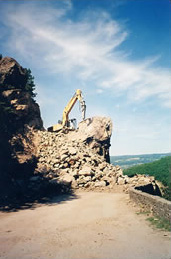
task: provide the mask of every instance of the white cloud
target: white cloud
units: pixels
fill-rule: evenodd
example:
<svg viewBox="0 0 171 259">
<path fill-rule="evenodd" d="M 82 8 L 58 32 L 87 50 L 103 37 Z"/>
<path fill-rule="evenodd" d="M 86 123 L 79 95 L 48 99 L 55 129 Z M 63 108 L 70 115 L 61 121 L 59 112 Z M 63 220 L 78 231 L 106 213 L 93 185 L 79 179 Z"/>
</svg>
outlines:
<svg viewBox="0 0 171 259">
<path fill-rule="evenodd" d="M 97 93 L 101 93 L 106 89 L 112 93 L 127 93 L 130 100 L 135 101 L 143 100 L 149 97 L 156 97 L 160 99 L 162 104 L 168 107 L 171 105 L 170 80 L 170 76 L 168 71 L 155 66 L 155 60 L 158 56 L 153 59 L 150 57 L 145 60 L 137 62 L 129 60 L 126 54 L 118 51 L 118 47 L 125 41 L 128 36 L 128 32 L 118 22 L 114 20 L 105 12 L 89 12 L 77 20 L 72 20 L 68 18 L 67 13 L 72 11 L 72 5 L 71 1 L 60 1 L 61 5 L 54 7 L 47 5 L 44 6 L 38 1 L 31 4 L 24 2 L 24 4 L 17 4 L 17 9 L 15 4 L 8 5 L 8 8 L 3 10 L 3 20 L 10 30 L 11 34 L 8 45 L 35 66 L 46 69 L 50 73 L 60 73 L 69 74 L 81 81 L 91 81 L 97 89 Z"/>
<path fill-rule="evenodd" d="M 99 95 L 100 94 L 104 93 L 104 90 L 100 89 L 96 89 L 98 90 L 96 91 Z"/>
</svg>

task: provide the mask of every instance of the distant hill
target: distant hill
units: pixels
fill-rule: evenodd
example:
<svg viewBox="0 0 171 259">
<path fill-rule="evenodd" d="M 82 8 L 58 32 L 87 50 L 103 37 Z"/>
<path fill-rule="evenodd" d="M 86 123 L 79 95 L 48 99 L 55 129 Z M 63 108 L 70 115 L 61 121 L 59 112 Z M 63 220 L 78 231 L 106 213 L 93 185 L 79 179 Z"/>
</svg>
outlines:
<svg viewBox="0 0 171 259">
<path fill-rule="evenodd" d="M 166 186 L 170 183 L 171 179 L 170 177 L 171 163 L 171 156 L 166 156 L 168 157 L 164 157 L 159 160 L 155 161 L 151 163 L 141 164 L 143 165 L 137 165 L 123 170 L 124 174 L 131 176 L 137 174 L 144 174 L 148 175 L 155 176 L 155 179 L 160 181 Z"/>
<path fill-rule="evenodd" d="M 125 168 L 123 172 L 125 175 L 132 176 L 136 174 L 144 174 L 154 176 L 156 180 L 160 181 L 164 185 L 167 187 L 164 191 L 165 193 L 164 197 L 170 200 L 171 200 L 171 156 L 166 156 L 168 157 L 164 157 L 159 160 L 153 162 L 140 165 L 137 165 L 126 169 Z"/>
<path fill-rule="evenodd" d="M 169 156 L 171 155 L 171 153 L 161 153 L 159 154 L 150 154 L 134 155 L 116 156 L 111 156 L 110 158 L 111 164 L 115 165 L 119 165 L 122 169 L 124 169 L 137 165 L 145 164 L 146 163 L 150 163 L 154 161 L 158 160 L 164 157 Z"/>
</svg>

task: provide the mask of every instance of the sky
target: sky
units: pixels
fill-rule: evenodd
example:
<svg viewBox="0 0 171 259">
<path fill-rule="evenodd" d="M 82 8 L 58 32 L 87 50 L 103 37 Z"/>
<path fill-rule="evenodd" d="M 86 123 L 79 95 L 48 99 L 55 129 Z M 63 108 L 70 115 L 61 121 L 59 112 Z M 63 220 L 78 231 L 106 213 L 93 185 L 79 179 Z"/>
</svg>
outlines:
<svg viewBox="0 0 171 259">
<path fill-rule="evenodd" d="M 30 68 L 35 79 L 37 97 L 36 99 L 40 106 L 45 128 L 56 124 L 61 117 L 64 108 L 77 89 L 81 89 L 86 102 L 87 110 L 86 117 L 101 116 L 111 117 L 113 124 L 113 129 L 110 152 L 111 155 L 126 155 L 160 153 L 170 152 L 170 131 L 171 84 L 170 75 L 170 40 L 169 33 L 171 6 L 169 0 L 33 0 L 21 1 L 16 0 L 0 0 L 0 53 L 4 56 L 14 57 L 24 68 Z M 78 102 L 70 114 L 70 118 L 77 118 L 78 123 L 81 119 Z"/>
</svg>

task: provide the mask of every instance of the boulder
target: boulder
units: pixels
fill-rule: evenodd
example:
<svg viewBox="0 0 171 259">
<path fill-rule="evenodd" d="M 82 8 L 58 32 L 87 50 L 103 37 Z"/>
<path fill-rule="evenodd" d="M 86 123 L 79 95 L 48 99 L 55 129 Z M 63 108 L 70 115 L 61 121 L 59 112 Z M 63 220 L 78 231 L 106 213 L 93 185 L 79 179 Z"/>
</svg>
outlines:
<svg viewBox="0 0 171 259">
<path fill-rule="evenodd" d="M 104 181 L 99 181 L 94 183 L 96 184 L 93 186 L 98 187 L 105 187 L 106 186 L 106 182 Z"/>
<path fill-rule="evenodd" d="M 99 169 L 103 171 L 106 167 L 107 166 L 106 162 L 103 162 L 99 164 Z"/>
<path fill-rule="evenodd" d="M 61 156 L 61 161 L 64 161 L 68 156 L 66 153 L 62 155 Z"/>
<path fill-rule="evenodd" d="M 91 181 L 91 176 L 88 176 L 84 177 L 84 180 L 87 182 Z"/>
<path fill-rule="evenodd" d="M 120 185 L 124 185 L 125 183 L 125 179 L 121 177 L 120 176 L 117 180 L 117 184 Z"/>
<path fill-rule="evenodd" d="M 82 168 L 83 169 L 79 171 L 78 174 L 79 175 L 90 176 L 94 175 L 94 171 L 92 171 L 91 167 L 87 166 L 85 166 Z"/>
<path fill-rule="evenodd" d="M 110 162 L 109 150 L 110 146 L 110 140 L 112 132 L 112 122 L 110 118 L 104 117 L 93 117 L 85 120 L 80 123 L 77 132 L 72 132 L 70 133 L 70 137 L 74 140 L 78 142 L 82 142 L 88 144 L 91 149 L 94 149 L 95 152 L 104 157 L 107 162 Z"/>
<path fill-rule="evenodd" d="M 72 155 L 76 155 L 77 151 L 74 147 L 69 147 L 68 150 L 69 154 Z"/>
<path fill-rule="evenodd" d="M 70 175 L 68 174 L 64 174 L 60 179 L 60 182 L 66 184 L 66 185 L 70 185 L 72 182 L 73 180 L 74 182 L 74 178 Z"/>
</svg>

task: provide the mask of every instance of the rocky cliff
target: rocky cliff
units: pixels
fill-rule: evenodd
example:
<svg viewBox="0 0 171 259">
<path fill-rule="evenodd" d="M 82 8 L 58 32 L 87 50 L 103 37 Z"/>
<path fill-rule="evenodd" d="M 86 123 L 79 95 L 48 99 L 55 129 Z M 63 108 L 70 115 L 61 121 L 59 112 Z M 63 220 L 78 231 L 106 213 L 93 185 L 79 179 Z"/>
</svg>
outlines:
<svg viewBox="0 0 171 259">
<path fill-rule="evenodd" d="M 32 127 L 36 129 L 43 129 L 43 123 L 40 114 L 40 110 L 38 105 L 31 96 L 31 92 L 26 88 L 28 79 L 27 69 L 22 68 L 17 61 L 9 57 L 5 57 L 0 60 L 0 95 L 1 105 L 3 101 L 5 106 L 14 119 L 11 123 L 9 131 L 16 131 L 23 130 L 24 126 L 28 126 Z"/>
<path fill-rule="evenodd" d="M 40 110 L 38 105 L 33 98 L 32 93 L 28 87 L 28 76 L 27 69 L 22 68 L 17 61 L 9 57 L 0 58 L 0 170 L 1 192 L 4 186 L 5 191 L 7 190 L 6 186 L 7 182 L 11 186 L 15 179 L 22 178 L 32 173 L 36 162 L 36 159 L 35 130 L 43 129 L 43 123 L 40 114 Z"/>
</svg>

